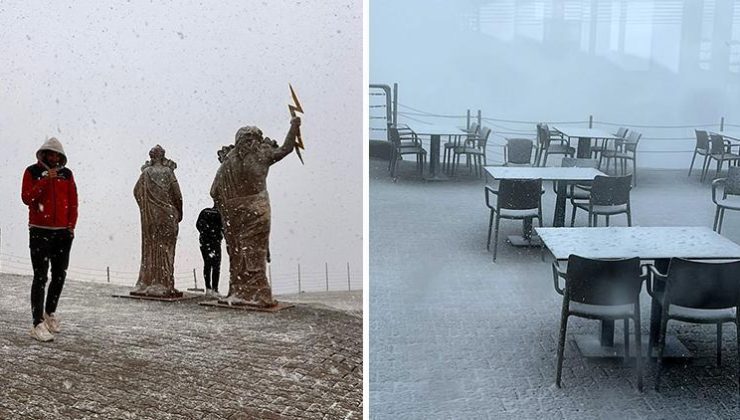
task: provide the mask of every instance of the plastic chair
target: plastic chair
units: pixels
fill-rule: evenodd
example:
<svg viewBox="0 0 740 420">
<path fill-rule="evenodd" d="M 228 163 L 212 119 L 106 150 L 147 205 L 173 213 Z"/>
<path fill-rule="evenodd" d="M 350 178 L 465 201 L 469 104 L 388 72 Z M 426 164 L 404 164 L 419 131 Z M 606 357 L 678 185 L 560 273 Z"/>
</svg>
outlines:
<svg viewBox="0 0 740 420">
<path fill-rule="evenodd" d="M 713 228 L 716 232 L 721 233 L 725 209 L 734 210 L 740 210 L 740 184 L 740 167 L 734 166 L 728 168 L 728 177 L 715 179 L 712 183 L 712 200 L 717 207 L 716 209 Z M 722 197 L 718 201 L 717 190 L 722 188 Z"/>
<path fill-rule="evenodd" d="M 500 219 L 521 220 L 536 218 L 542 228 L 542 213 L 541 196 L 542 192 L 542 179 L 502 179 L 499 183 L 498 192 L 489 186 L 484 187 L 486 204 L 490 211 L 488 232 L 487 249 L 490 251 L 491 233 L 495 218 L 493 259 L 495 263 L 497 252 L 499 225 Z M 497 198 L 495 205 L 491 203 L 490 196 L 495 194 Z"/>
<path fill-rule="evenodd" d="M 642 391 L 643 385 L 640 318 L 640 306 L 639 297 L 643 280 L 648 278 L 647 268 L 641 271 L 639 258 L 612 260 L 598 260 L 585 258 L 575 255 L 569 255 L 567 271 L 563 271 L 554 261 L 553 266 L 553 277 L 555 290 L 563 297 L 557 355 L 556 386 L 560 387 L 568 317 L 573 316 L 589 319 L 613 321 L 622 319 L 624 323 L 624 346 L 625 358 L 629 358 L 629 320 L 633 320 L 636 351 L 637 389 Z M 564 288 L 560 287 L 560 278 L 566 279 Z"/>
<path fill-rule="evenodd" d="M 443 144 L 444 150 L 442 164 L 443 170 L 450 171 L 453 163 L 453 153 L 454 149 L 459 147 L 464 146 L 465 140 L 479 136 L 480 127 L 477 122 L 473 122 L 465 134 L 462 134 L 453 136 L 449 136 L 449 141 Z"/>
<path fill-rule="evenodd" d="M 547 157 L 552 154 L 559 154 L 571 157 L 575 156 L 575 148 L 570 146 L 567 140 L 553 135 L 546 124 L 538 124 L 537 128 L 538 132 L 538 146 L 539 154 L 537 158 L 537 166 L 540 166 L 540 160 L 544 153 L 544 159 L 542 162 L 541 166 L 546 166 Z M 553 140 L 557 141 L 559 143 L 552 143 Z"/>
<path fill-rule="evenodd" d="M 461 146 L 453 149 L 454 161 L 452 168 L 452 175 L 454 175 L 458 165 L 459 165 L 460 156 L 465 154 L 467 163 L 472 171 L 474 167 L 478 177 L 482 176 L 483 168 L 487 163 L 486 156 L 486 150 L 487 142 L 491 132 L 490 128 L 484 126 L 480 130 L 480 135 L 470 138 Z"/>
<path fill-rule="evenodd" d="M 703 130 L 695 130 L 696 143 L 689 170 L 688 176 L 690 176 L 697 155 L 700 155 L 704 157 L 704 160 L 702 166 L 702 175 L 704 171 L 707 164 L 708 157 L 710 153 L 709 136 L 707 132 Z"/>
<path fill-rule="evenodd" d="M 589 200 L 592 186 L 592 182 L 578 182 L 570 185 L 566 190 L 566 199 L 571 200 Z M 598 159 L 578 158 L 564 157 L 561 161 L 561 167 L 573 167 L 598 168 Z M 553 182 L 553 190 L 556 194 L 557 192 L 556 182 Z"/>
<path fill-rule="evenodd" d="M 400 136 L 398 128 L 394 127 L 390 127 L 389 130 L 391 141 L 393 145 L 392 151 L 389 164 L 389 169 L 391 173 L 391 177 L 395 177 L 395 173 L 397 166 L 397 162 L 403 155 L 410 154 L 416 155 L 417 165 L 417 169 L 421 175 L 423 172 L 423 167 L 426 160 L 427 151 L 422 146 L 421 142 L 413 131 L 404 139 Z"/>
<path fill-rule="evenodd" d="M 633 169 L 632 171 L 634 184 L 636 187 L 636 167 L 636 151 L 642 134 L 635 131 L 629 131 L 624 140 L 615 140 L 615 149 L 610 149 L 603 146 L 599 166 L 600 168 L 601 166 L 602 159 L 606 158 L 606 170 L 608 170 L 611 162 L 613 159 L 615 162 L 615 172 L 617 169 L 617 164 L 619 164 L 619 173 L 623 175 L 627 174 L 627 161 L 633 161 Z"/>
<path fill-rule="evenodd" d="M 704 169 L 701 180 L 703 182 L 708 172 L 712 159 L 717 160 L 717 167 L 715 175 L 715 179 L 719 176 L 723 163 L 726 161 L 731 163 L 740 161 L 740 155 L 731 152 L 731 143 L 720 135 L 714 134 L 710 134 L 709 137 L 710 153 L 707 157 L 708 161 Z"/>
<path fill-rule="evenodd" d="M 606 217 L 606 226 L 609 226 L 609 217 L 613 215 L 625 213 L 627 217 L 628 226 L 631 226 L 631 211 L 630 200 L 631 180 L 632 174 L 622 176 L 596 176 L 592 184 L 590 195 L 588 200 L 571 199 L 573 209 L 571 221 L 571 227 L 574 226 L 575 217 L 577 208 L 583 209 L 589 213 L 589 227 L 598 226 L 598 216 L 602 215 Z"/>
<path fill-rule="evenodd" d="M 532 152 L 534 148 L 534 143 L 531 139 L 516 138 L 507 139 L 507 143 L 504 147 L 504 166 L 532 166 Z"/>
<path fill-rule="evenodd" d="M 661 273 L 655 267 L 651 267 L 654 277 L 665 281 L 665 287 L 663 291 L 654 290 L 649 280 L 647 289 L 650 295 L 661 303 L 662 308 L 660 328 L 658 338 L 658 368 L 656 376 L 655 389 L 659 390 L 663 367 L 662 361 L 665 344 L 667 325 L 670 319 L 689 323 L 710 324 L 716 325 L 717 337 L 717 365 L 721 367 L 722 323 L 734 323 L 737 329 L 740 324 L 738 307 L 740 303 L 740 282 L 737 277 L 740 270 L 740 261 L 719 263 L 696 262 L 678 258 L 671 258 L 667 273 Z M 737 333 L 737 351 L 740 358 L 740 331 Z M 740 360 L 738 366 L 738 391 L 740 394 Z"/>
</svg>

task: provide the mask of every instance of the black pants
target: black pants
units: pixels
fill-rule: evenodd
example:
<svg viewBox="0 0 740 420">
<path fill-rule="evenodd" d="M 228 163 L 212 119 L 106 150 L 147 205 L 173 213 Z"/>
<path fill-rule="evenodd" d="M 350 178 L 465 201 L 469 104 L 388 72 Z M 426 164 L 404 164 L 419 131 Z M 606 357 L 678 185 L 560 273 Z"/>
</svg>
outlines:
<svg viewBox="0 0 740 420">
<path fill-rule="evenodd" d="M 213 289 L 214 291 L 218 291 L 219 278 L 220 274 L 221 252 L 221 241 L 216 242 L 201 242 L 200 248 L 204 263 L 204 277 L 206 289 Z"/>
<path fill-rule="evenodd" d="M 29 241 L 30 253 L 34 274 L 31 290 L 31 304 L 34 327 L 42 322 L 44 311 L 50 314 L 55 312 L 64 284 L 69 261 L 69 255 L 73 238 L 71 232 L 65 229 L 56 230 L 31 227 L 29 231 Z M 51 264 L 51 280 L 47 294 L 45 292 L 49 269 Z M 46 301 L 44 306 L 45 293 Z"/>
</svg>

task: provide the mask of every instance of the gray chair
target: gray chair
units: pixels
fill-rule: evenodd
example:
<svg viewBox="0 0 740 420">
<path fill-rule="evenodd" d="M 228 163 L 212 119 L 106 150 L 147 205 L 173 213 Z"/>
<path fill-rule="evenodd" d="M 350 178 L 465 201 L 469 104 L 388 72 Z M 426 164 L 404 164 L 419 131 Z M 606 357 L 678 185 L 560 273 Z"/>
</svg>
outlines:
<svg viewBox="0 0 740 420">
<path fill-rule="evenodd" d="M 423 174 L 423 167 L 426 160 L 427 151 L 422 146 L 421 142 L 416 134 L 412 131 L 406 136 L 402 138 L 397 127 L 390 127 L 389 132 L 392 144 L 392 150 L 389 165 L 389 169 L 391 173 L 391 177 L 395 177 L 398 161 L 404 155 L 412 154 L 416 156 L 417 168 L 420 174 Z"/>
<path fill-rule="evenodd" d="M 480 131 L 480 127 L 477 122 L 472 122 L 465 134 L 450 136 L 448 140 L 444 145 L 444 150 L 442 164 L 443 170 L 450 171 L 453 163 L 453 150 L 464 145 L 465 140 L 474 138 L 478 136 Z"/>
<path fill-rule="evenodd" d="M 702 166 L 702 175 L 704 171 L 707 164 L 708 157 L 710 153 L 709 136 L 707 132 L 703 130 L 695 130 L 695 134 L 696 140 L 695 147 L 690 166 L 688 176 L 690 176 L 697 155 L 703 156 L 704 158 Z"/>
<path fill-rule="evenodd" d="M 596 176 L 592 184 L 589 199 L 587 200 L 572 199 L 571 202 L 573 209 L 571 221 L 571 227 L 574 226 L 575 217 L 577 207 L 589 213 L 589 227 L 598 226 L 598 216 L 606 216 L 606 226 L 609 226 L 609 217 L 618 214 L 626 214 L 628 226 L 631 226 L 631 209 L 630 200 L 631 182 L 632 174 L 622 176 Z"/>
<path fill-rule="evenodd" d="M 602 149 L 599 166 L 602 167 L 602 160 L 606 158 L 606 169 L 608 172 L 611 161 L 614 160 L 615 164 L 615 171 L 622 175 L 627 174 L 627 162 L 632 160 L 632 174 L 635 187 L 637 183 L 636 167 L 637 149 L 642 134 L 635 131 L 629 131 L 624 140 L 615 139 L 615 148 L 611 149 L 604 147 Z"/>
<path fill-rule="evenodd" d="M 592 182 L 579 182 L 577 183 L 572 183 L 566 190 L 566 200 L 581 200 L 585 201 L 590 199 L 590 191 L 592 186 Z M 561 167 L 573 167 L 598 168 L 598 159 L 578 158 L 564 157 L 561 161 Z M 557 193 L 556 183 L 553 181 L 553 191 Z"/>
<path fill-rule="evenodd" d="M 740 159 L 740 155 L 731 152 L 731 143 L 720 135 L 716 134 L 710 134 L 709 137 L 710 152 L 707 157 L 708 161 L 704 169 L 701 180 L 704 180 L 709 170 L 712 160 L 717 160 L 717 167 L 715 175 L 715 179 L 719 176 L 724 162 L 733 163 L 737 164 Z"/>
<path fill-rule="evenodd" d="M 712 183 L 712 200 L 716 206 L 713 228 L 716 232 L 721 233 L 722 226 L 725 210 L 740 210 L 740 166 L 733 166 L 728 168 L 728 177 L 715 179 Z M 718 189 L 722 190 L 721 198 L 718 199 Z"/>
<path fill-rule="evenodd" d="M 600 144 L 597 142 L 596 146 L 591 149 L 591 157 L 596 159 L 600 159 L 603 148 L 608 146 L 609 140 L 602 139 Z M 619 129 L 613 134 L 621 140 L 625 139 L 629 129 L 625 127 L 619 127 Z"/>
<path fill-rule="evenodd" d="M 740 312 L 737 308 L 740 304 L 740 282 L 737 277 L 740 272 L 740 261 L 720 263 L 697 262 L 673 257 L 670 261 L 667 273 L 661 273 L 655 267 L 651 267 L 654 276 L 653 280 L 665 281 L 665 290 L 655 290 L 649 279 L 647 288 L 650 295 L 661 303 L 661 320 L 658 338 L 658 367 L 656 376 L 655 389 L 659 390 L 663 367 L 662 361 L 665 344 L 667 325 L 669 320 L 691 323 L 716 325 L 717 343 L 716 351 L 717 365 L 721 367 L 722 323 L 734 323 L 736 327 L 740 326 Z M 740 358 L 740 331 L 737 332 L 737 351 Z M 740 393 L 740 359 L 738 364 L 738 390 Z"/>
<path fill-rule="evenodd" d="M 490 211 L 488 232 L 487 249 L 490 249 L 492 226 L 494 230 L 494 238 L 493 259 L 495 263 L 497 252 L 499 225 L 500 219 L 521 220 L 536 218 L 542 228 L 542 213 L 541 196 L 542 192 L 542 179 L 501 179 L 497 191 L 489 186 L 484 187 L 486 204 Z M 490 201 L 493 195 L 497 196 L 495 205 Z"/>
<path fill-rule="evenodd" d="M 639 297 L 643 280 L 649 277 L 646 269 L 641 270 L 639 258 L 612 260 L 594 260 L 570 254 L 568 261 L 567 271 L 563 271 L 554 261 L 553 266 L 554 286 L 557 292 L 563 296 L 557 354 L 556 387 L 560 387 L 568 318 L 574 316 L 582 318 L 609 321 L 623 320 L 625 358 L 629 358 L 629 320 L 633 320 L 636 351 L 637 389 L 642 391 L 643 386 L 640 317 L 640 306 Z M 566 279 L 564 287 L 560 287 L 560 278 Z"/>
<path fill-rule="evenodd" d="M 517 138 L 509 138 L 504 148 L 504 166 L 533 166 L 533 158 L 532 154 L 534 147 L 534 143 L 531 139 Z"/>
<path fill-rule="evenodd" d="M 475 170 L 478 177 L 482 176 L 483 172 L 483 167 L 487 164 L 486 153 L 487 142 L 491 132 L 490 128 L 483 126 L 478 136 L 469 137 L 461 146 L 453 149 L 454 160 L 452 168 L 452 175 L 454 175 L 459 164 L 461 154 L 466 156 L 466 161 L 471 171 Z"/>
<path fill-rule="evenodd" d="M 538 124 L 537 127 L 538 152 L 536 161 L 538 166 L 540 166 L 540 161 L 544 154 L 544 158 L 541 163 L 541 166 L 546 166 L 548 156 L 552 154 L 558 154 L 571 157 L 575 157 L 575 148 L 570 145 L 567 139 L 554 135 L 546 124 Z"/>
</svg>

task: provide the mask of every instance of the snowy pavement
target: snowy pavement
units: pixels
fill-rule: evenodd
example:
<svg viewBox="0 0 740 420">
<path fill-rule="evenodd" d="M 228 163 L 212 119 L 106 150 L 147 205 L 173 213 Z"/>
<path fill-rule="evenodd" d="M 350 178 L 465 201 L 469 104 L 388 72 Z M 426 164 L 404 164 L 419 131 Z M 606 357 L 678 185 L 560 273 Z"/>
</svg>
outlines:
<svg viewBox="0 0 740 420">
<path fill-rule="evenodd" d="M 731 323 L 724 326 L 722 367 L 715 366 L 715 327 L 670 322 L 668 327 L 697 357 L 668 363 L 660 392 L 653 391 L 655 365 L 649 364 L 645 370 L 645 393 L 636 392 L 634 364 L 616 360 L 582 358 L 572 338 L 576 334 L 599 334 L 598 321 L 570 318 L 561 390 L 554 387 L 557 340 L 562 297 L 554 291 L 549 258 L 543 262 L 540 249 L 514 248 L 503 238 L 521 232 L 521 222 L 502 220 L 498 259 L 494 265 L 485 246 L 489 213 L 484 201 L 484 180 L 465 176 L 445 182 L 423 182 L 414 171 L 414 162 L 402 162 L 396 183 L 387 175 L 387 161 L 373 159 L 370 163 L 369 227 L 370 335 L 369 379 L 371 417 L 379 419 L 536 418 L 740 418 L 737 381 L 738 363 L 735 327 Z M 714 213 L 709 182 L 700 185 L 697 171 L 688 179 L 685 171 L 640 170 L 638 187 L 632 191 L 633 224 L 644 226 L 711 226 Z M 726 212 L 723 235 L 740 244 L 740 212 Z M 547 183 L 543 200 L 545 225 L 551 225 L 555 200 L 551 185 Z M 648 333 L 650 301 L 644 290 L 641 296 L 643 335 Z M 576 227 L 587 224 L 586 214 L 579 212 Z M 614 216 L 611 225 L 627 225 L 624 217 Z M 621 322 L 616 325 L 616 337 L 622 336 Z"/>
<path fill-rule="evenodd" d="M 29 336 L 31 324 L 29 299 L 31 277 L 0 273 L 0 419 L 131 418 L 148 419 L 359 418 L 362 412 L 362 330 L 361 307 L 351 303 L 361 301 L 361 292 L 337 293 L 326 299 L 302 293 L 301 300 L 313 300 L 275 314 L 198 306 L 199 299 L 172 303 L 113 298 L 111 294 L 127 292 L 128 288 L 70 281 L 65 286 L 58 310 L 63 330 L 52 343 L 38 343 Z M 299 300 L 278 296 L 278 300 Z"/>
</svg>

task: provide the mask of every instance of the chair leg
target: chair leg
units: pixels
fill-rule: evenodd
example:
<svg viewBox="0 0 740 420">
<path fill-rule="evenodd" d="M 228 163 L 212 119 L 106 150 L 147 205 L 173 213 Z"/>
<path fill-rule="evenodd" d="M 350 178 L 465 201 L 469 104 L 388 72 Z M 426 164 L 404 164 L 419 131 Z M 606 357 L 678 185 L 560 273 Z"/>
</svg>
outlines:
<svg viewBox="0 0 740 420">
<path fill-rule="evenodd" d="M 718 223 L 719 219 L 720 211 L 721 208 L 718 205 L 717 208 L 715 212 L 715 215 L 713 225 L 713 229 L 716 233 L 718 227 Z"/>
<path fill-rule="evenodd" d="M 632 226 L 631 213 L 631 209 L 628 209 L 626 213 L 627 217 L 628 227 L 630 227 Z"/>
<path fill-rule="evenodd" d="M 722 224 L 723 226 L 723 221 L 725 210 L 726 209 L 722 208 L 720 210 L 719 221 L 717 231 L 717 233 L 721 234 Z"/>
<path fill-rule="evenodd" d="M 688 175 L 690 178 L 691 173 L 695 160 L 695 159 L 697 155 L 697 151 L 696 148 L 693 154 L 689 170 Z"/>
<path fill-rule="evenodd" d="M 722 336 L 722 323 L 718 323 L 716 327 L 717 329 L 717 366 L 721 368 L 721 358 Z"/>
<path fill-rule="evenodd" d="M 635 332 L 634 330 L 636 349 L 636 357 L 637 383 L 638 391 L 642 392 L 643 388 L 642 358 L 642 352 L 641 331 L 640 324 L 641 326 L 640 308 L 639 303 L 635 303 L 635 317 L 634 322 Z"/>
<path fill-rule="evenodd" d="M 544 153 L 544 160 L 541 166 L 545 167 L 547 162 L 548 154 L 549 154 L 547 150 L 545 150 Z"/>
<path fill-rule="evenodd" d="M 493 221 L 494 215 L 494 211 L 492 210 L 491 209 L 490 213 L 488 229 L 487 249 L 489 252 L 490 250 L 490 246 L 492 230 Z"/>
<path fill-rule="evenodd" d="M 667 323 L 668 321 L 667 316 L 668 312 L 666 306 L 669 305 L 665 305 L 662 311 L 661 326 L 660 326 L 658 342 L 658 351 L 657 360 L 658 366 L 656 375 L 655 388 L 656 391 L 659 391 L 660 382 L 663 368 L 663 356 L 665 344 L 666 337 Z"/>
<path fill-rule="evenodd" d="M 623 326 L 624 334 L 624 346 L 625 362 L 630 357 L 629 346 L 629 318 L 625 318 L 626 319 L 623 319 L 624 328 Z"/>
<path fill-rule="evenodd" d="M 633 179 L 632 177 L 633 183 L 633 187 L 636 187 L 637 185 L 637 172 L 636 157 L 636 153 L 635 156 L 633 158 Z"/>
<path fill-rule="evenodd" d="M 610 225 L 610 219 L 609 215 L 607 215 L 605 216 L 606 222 L 606 226 L 609 227 Z"/>
<path fill-rule="evenodd" d="M 498 238 L 500 220 L 500 216 L 497 212 L 496 215 L 495 220 L 494 235 L 493 254 L 492 261 L 495 262 L 497 254 Z"/>
<path fill-rule="evenodd" d="M 574 227 L 574 223 L 576 214 L 577 206 L 573 205 L 573 203 L 571 203 L 572 205 L 572 211 L 570 227 Z"/>
<path fill-rule="evenodd" d="M 568 301 L 566 297 L 564 297 L 563 302 L 561 313 L 561 319 L 559 335 L 557 358 L 556 371 L 556 385 L 559 389 L 561 386 L 562 366 L 563 362 L 564 350 L 566 334 L 568 317 Z"/>
</svg>

